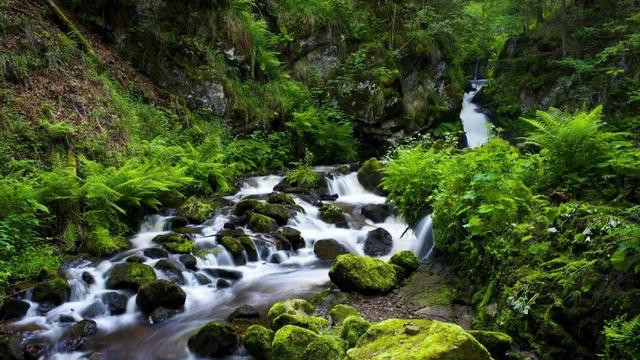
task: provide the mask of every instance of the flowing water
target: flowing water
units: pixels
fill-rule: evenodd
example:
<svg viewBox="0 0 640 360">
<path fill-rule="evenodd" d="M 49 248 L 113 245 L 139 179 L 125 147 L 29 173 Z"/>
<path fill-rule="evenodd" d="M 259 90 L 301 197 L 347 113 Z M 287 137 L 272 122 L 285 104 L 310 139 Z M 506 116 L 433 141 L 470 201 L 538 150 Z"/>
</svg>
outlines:
<svg viewBox="0 0 640 360">
<path fill-rule="evenodd" d="M 125 314 L 110 315 L 101 300 L 103 294 L 114 291 L 106 288 L 106 280 L 112 267 L 133 255 L 141 255 L 143 250 L 158 246 L 151 240 L 158 235 L 169 232 L 171 216 L 150 215 L 145 219 L 138 234 L 130 239 L 134 247 L 107 260 L 95 262 L 80 260 L 67 265 L 65 272 L 72 289 L 69 301 L 43 314 L 38 310 L 39 304 L 33 302 L 26 317 L 11 326 L 18 328 L 40 329 L 35 336 L 47 339 L 54 345 L 70 324 L 70 319 L 77 321 L 88 317 L 96 322 L 99 332 L 84 345 L 83 352 L 55 353 L 48 359 L 59 360 L 82 360 L 93 351 L 101 351 L 103 359 L 116 360 L 197 359 L 187 349 L 187 339 L 209 320 L 224 319 L 238 306 L 249 304 L 262 311 L 275 302 L 286 298 L 311 296 L 328 282 L 328 263 L 319 261 L 313 251 L 313 241 L 329 238 L 337 240 L 356 253 L 363 254 L 363 241 L 367 232 L 378 227 L 384 228 L 393 236 L 394 244 L 391 254 L 407 249 L 421 256 L 429 254 L 433 245 L 430 216 L 419 223 L 414 232 L 401 218 L 391 215 L 383 223 L 374 223 L 360 214 L 360 209 L 367 204 L 383 204 L 386 199 L 364 189 L 357 179 L 357 173 L 342 175 L 331 171 L 327 176 L 329 193 L 338 195 L 335 204 L 341 207 L 347 215 L 349 228 L 339 228 L 320 219 L 318 206 L 306 198 L 294 196 L 295 203 L 305 210 L 289 220 L 288 226 L 299 230 L 307 246 L 296 251 L 278 251 L 272 243 L 253 238 L 260 257 L 259 261 L 236 266 L 232 257 L 222 246 L 216 255 L 211 254 L 197 260 L 198 271 L 183 270 L 184 283 L 182 287 L 187 296 L 184 311 L 164 322 L 152 325 L 137 307 L 134 292 L 116 290 L 129 296 Z M 248 178 L 238 193 L 227 199 L 236 202 L 247 196 L 258 197 L 271 193 L 283 177 L 275 176 Z M 201 225 L 201 234 L 192 235 L 196 244 L 208 248 L 216 246 L 214 235 L 230 220 L 229 208 L 218 213 Z M 214 285 L 202 285 L 202 277 L 208 277 L 214 284 L 216 279 L 202 270 L 215 267 L 242 271 L 243 277 L 228 288 L 219 289 Z M 250 359 L 240 348 L 230 359 Z M 144 264 L 152 266 L 160 260 L 145 258 Z M 95 282 L 89 285 L 82 277 L 89 273 Z M 163 271 L 155 270 L 158 278 L 167 278 Z M 170 258 L 177 260 L 179 255 L 171 254 Z M 278 263 L 272 262 L 274 255 L 279 258 Z M 247 234 L 252 234 L 249 229 L 244 229 Z"/>
<path fill-rule="evenodd" d="M 460 115 L 467 141 L 468 147 L 473 148 L 481 146 L 487 142 L 490 136 L 489 123 L 486 115 L 481 111 L 481 107 L 472 102 L 474 97 L 482 88 L 486 82 L 486 80 L 474 80 L 470 82 L 472 89 L 464 94 L 462 108 Z"/>
</svg>

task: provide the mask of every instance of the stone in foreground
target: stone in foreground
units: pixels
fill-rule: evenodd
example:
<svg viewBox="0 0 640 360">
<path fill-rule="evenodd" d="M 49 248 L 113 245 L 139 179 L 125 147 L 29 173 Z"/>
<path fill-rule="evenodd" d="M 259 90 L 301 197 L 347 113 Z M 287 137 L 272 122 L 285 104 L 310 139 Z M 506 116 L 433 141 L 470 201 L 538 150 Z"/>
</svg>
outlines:
<svg viewBox="0 0 640 360">
<path fill-rule="evenodd" d="M 188 346 L 191 351 L 200 356 L 209 357 L 218 357 L 232 354 L 236 348 L 238 343 L 237 337 L 232 326 L 227 323 L 219 321 L 211 321 L 199 330 L 196 334 L 189 338 L 188 342 Z"/>
<path fill-rule="evenodd" d="M 338 286 L 341 290 L 348 292 L 356 292 L 366 294 L 384 293 L 389 291 L 396 285 L 396 274 L 394 268 L 390 265 L 380 260 L 354 254 L 338 255 L 329 272 L 329 276 L 332 282 Z"/>
</svg>

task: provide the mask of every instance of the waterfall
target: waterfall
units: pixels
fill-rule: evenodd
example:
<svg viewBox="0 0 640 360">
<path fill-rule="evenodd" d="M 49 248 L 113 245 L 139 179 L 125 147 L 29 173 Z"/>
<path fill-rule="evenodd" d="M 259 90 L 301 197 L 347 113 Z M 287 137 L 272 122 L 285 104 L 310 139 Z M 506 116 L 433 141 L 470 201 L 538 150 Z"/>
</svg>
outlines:
<svg viewBox="0 0 640 360">
<path fill-rule="evenodd" d="M 468 147 L 473 148 L 483 145 L 488 141 L 490 135 L 489 128 L 489 123 L 486 115 L 481 112 L 481 108 L 472 102 L 474 97 L 482 88 L 486 82 L 486 80 L 474 80 L 470 82 L 471 86 L 471 90 L 465 93 L 463 97 L 462 109 L 460 115 L 467 141 Z"/>
</svg>

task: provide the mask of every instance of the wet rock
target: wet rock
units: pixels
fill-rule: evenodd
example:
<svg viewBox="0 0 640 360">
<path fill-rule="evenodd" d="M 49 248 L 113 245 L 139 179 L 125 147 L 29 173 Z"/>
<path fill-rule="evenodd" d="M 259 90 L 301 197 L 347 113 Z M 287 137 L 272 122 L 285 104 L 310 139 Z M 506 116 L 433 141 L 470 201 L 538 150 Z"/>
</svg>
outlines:
<svg viewBox="0 0 640 360">
<path fill-rule="evenodd" d="M 272 344 L 274 336 L 274 332 L 271 330 L 261 325 L 253 325 L 248 327 L 242 338 L 242 342 L 248 353 L 257 360 L 272 360 Z"/>
<path fill-rule="evenodd" d="M 94 278 L 89 272 L 86 271 L 82 273 L 81 278 L 86 284 L 91 285 L 95 283 L 95 279 Z"/>
<path fill-rule="evenodd" d="M 69 315 L 64 315 L 64 314 L 59 316 L 58 321 L 61 323 L 72 323 L 76 322 L 76 320 L 73 316 Z"/>
<path fill-rule="evenodd" d="M 141 256 L 135 255 L 125 258 L 127 259 L 124 260 L 128 263 L 144 263 L 146 260 L 146 258 Z"/>
<path fill-rule="evenodd" d="M 214 357 L 229 355 L 235 350 L 238 344 L 238 339 L 232 326 L 228 323 L 217 321 L 211 321 L 199 330 L 196 334 L 189 338 L 188 343 L 188 348 L 194 353 L 201 356 Z"/>
<path fill-rule="evenodd" d="M 70 288 L 66 280 L 57 276 L 56 278 L 37 284 L 34 288 L 32 294 L 32 300 L 39 303 L 47 302 L 57 306 L 67 301 L 70 293 Z"/>
<path fill-rule="evenodd" d="M 175 315 L 179 313 L 180 312 L 174 309 L 170 309 L 163 307 L 159 307 L 152 311 L 149 317 L 151 323 L 154 324 L 162 323 Z"/>
<path fill-rule="evenodd" d="M 156 280 L 156 275 L 153 269 L 148 265 L 137 263 L 125 263 L 123 264 L 116 264 L 112 269 L 107 282 L 107 287 L 113 289 L 124 289 L 137 290 L 141 285 Z"/>
<path fill-rule="evenodd" d="M 273 193 L 269 194 L 268 197 L 267 202 L 271 204 L 291 205 L 295 205 L 295 202 L 293 198 L 290 194 L 273 192 L 275 193 Z"/>
<path fill-rule="evenodd" d="M 5 298 L 0 306 L 0 321 L 19 319 L 25 316 L 28 311 L 30 307 L 29 303 L 25 301 L 13 298 Z"/>
<path fill-rule="evenodd" d="M 336 201 L 339 197 L 339 195 L 337 194 L 322 194 L 319 199 L 322 201 Z"/>
<path fill-rule="evenodd" d="M 167 258 L 170 254 L 165 250 L 161 248 L 148 248 L 143 251 L 143 254 L 147 257 L 152 259 L 156 259 Z"/>
<path fill-rule="evenodd" d="M 207 285 L 212 283 L 212 282 L 208 277 L 204 275 L 199 273 L 195 273 L 194 276 L 199 285 Z"/>
<path fill-rule="evenodd" d="M 184 284 L 184 277 L 182 273 L 182 269 L 180 264 L 174 260 L 168 259 L 162 259 L 157 262 L 154 267 L 159 270 L 160 270 L 171 280 L 179 284 Z"/>
<path fill-rule="evenodd" d="M 20 335 L 0 335 L 0 359 L 5 360 L 22 360 L 24 357 L 24 349 L 23 340 Z"/>
<path fill-rule="evenodd" d="M 346 217 L 341 208 L 334 204 L 323 204 L 320 209 L 320 218 L 324 221 L 328 223 L 335 224 L 342 224 L 346 223 Z"/>
<path fill-rule="evenodd" d="M 256 320 L 260 319 L 260 315 L 258 311 L 253 307 L 249 305 L 243 305 L 238 307 L 227 317 L 226 321 L 231 322 L 238 320 Z"/>
<path fill-rule="evenodd" d="M 377 159 L 373 158 L 364 162 L 362 166 L 358 171 L 357 178 L 361 185 L 366 189 L 372 192 L 381 194 L 380 184 L 382 179 L 382 174 L 383 166 Z"/>
<path fill-rule="evenodd" d="M 197 270 L 197 259 L 192 255 L 188 254 L 184 254 L 179 257 L 179 260 L 187 269 L 195 271 Z"/>
<path fill-rule="evenodd" d="M 182 307 L 186 300 L 186 294 L 178 285 L 173 282 L 166 280 L 158 280 L 142 285 L 138 290 L 136 302 L 143 312 L 149 314 L 158 307 L 164 307 L 170 309 L 178 309 Z"/>
<path fill-rule="evenodd" d="M 95 318 L 106 313 L 107 309 L 105 305 L 99 300 L 97 300 L 83 310 L 80 314 L 83 318 L 87 318 L 90 319 Z"/>
<path fill-rule="evenodd" d="M 117 315 L 124 314 L 126 311 L 128 301 L 128 297 L 126 295 L 116 292 L 109 292 L 104 294 L 103 294 L 101 298 L 103 303 L 104 303 L 111 315 Z"/>
<path fill-rule="evenodd" d="M 183 242 L 187 239 L 184 235 L 172 232 L 173 233 L 161 234 L 153 238 L 153 242 L 163 245 L 167 243 L 179 243 Z"/>
<path fill-rule="evenodd" d="M 300 231 L 290 227 L 283 227 L 279 233 L 290 243 L 293 250 L 297 250 L 305 247 L 306 245 L 305 241 L 302 237 Z"/>
<path fill-rule="evenodd" d="M 236 229 L 236 224 L 229 222 L 228 222 L 223 225 L 223 229 L 227 229 L 230 230 Z"/>
<path fill-rule="evenodd" d="M 225 248 L 233 257 L 235 264 L 240 265 L 244 264 L 244 256 L 243 258 L 244 247 L 241 242 L 237 238 L 230 236 L 225 236 L 218 240 L 219 244 Z"/>
<path fill-rule="evenodd" d="M 271 323 L 271 327 L 276 330 L 288 325 L 293 325 L 307 329 L 319 333 L 324 329 L 328 328 L 328 323 L 326 319 L 322 317 L 316 316 L 303 315 L 291 314 L 286 313 L 279 316 Z"/>
<path fill-rule="evenodd" d="M 247 256 L 248 260 L 253 262 L 258 261 L 258 256 L 257 249 L 255 245 L 249 236 L 245 235 L 242 235 L 237 238 L 241 243 L 244 249 Z"/>
<path fill-rule="evenodd" d="M 57 305 L 47 301 L 40 303 L 37 309 L 37 310 L 40 315 L 44 315 L 48 313 L 50 311 L 57 307 Z"/>
<path fill-rule="evenodd" d="M 238 280 L 242 279 L 243 275 L 241 271 L 229 269 L 217 268 L 208 268 L 203 270 L 212 276 L 229 280 Z"/>
<path fill-rule="evenodd" d="M 490 360 L 491 356 L 479 342 L 457 325 L 429 320 L 417 320 L 391 319 L 372 325 L 358 341 L 358 346 L 350 350 L 345 359 L 352 360 L 379 360 L 387 358 L 388 354 L 411 354 L 412 358 L 419 359 L 461 359 Z"/>
<path fill-rule="evenodd" d="M 189 224 L 188 220 L 185 217 L 177 216 L 169 220 L 169 224 L 170 224 L 172 229 L 176 229 L 178 228 L 185 227 Z"/>
<path fill-rule="evenodd" d="M 252 213 L 249 218 L 248 227 L 253 231 L 259 233 L 268 233 L 277 229 L 278 224 L 275 220 L 270 217 L 256 213 Z"/>
<path fill-rule="evenodd" d="M 333 260 L 339 255 L 346 254 L 350 253 L 349 249 L 339 242 L 334 239 L 322 239 L 315 242 L 314 247 L 314 252 L 319 259 L 324 260 Z"/>
<path fill-rule="evenodd" d="M 78 349 L 91 337 L 96 334 L 98 330 L 96 322 L 92 320 L 83 320 L 73 325 L 63 334 L 58 343 L 59 349 L 66 352 L 70 352 Z"/>
<path fill-rule="evenodd" d="M 378 228 L 367 233 L 364 242 L 364 253 L 369 256 L 382 256 L 386 255 L 390 253 L 393 247 L 393 240 L 392 236 L 389 232 L 382 228 Z"/>
<path fill-rule="evenodd" d="M 290 213 L 288 209 L 284 206 L 280 204 L 261 203 L 253 209 L 254 213 L 260 214 L 266 216 L 275 220 L 278 225 L 282 226 L 286 225 L 290 217 Z"/>
<path fill-rule="evenodd" d="M 194 250 L 195 246 L 194 242 L 190 239 L 186 239 L 181 242 L 172 242 L 166 243 L 163 245 L 169 252 L 179 254 L 189 254 Z"/>
<path fill-rule="evenodd" d="M 337 169 L 339 173 L 343 175 L 347 175 L 352 172 L 351 167 L 348 165 L 342 165 Z"/>
<path fill-rule="evenodd" d="M 360 256 L 353 254 L 339 255 L 332 265 L 329 272 L 329 276 L 332 282 L 345 292 L 356 292 L 366 294 L 384 293 L 389 291 L 396 285 L 396 276 L 394 268 L 390 265 L 380 260 L 364 256 Z"/>
<path fill-rule="evenodd" d="M 513 339 L 508 335 L 501 332 L 477 330 L 470 330 L 466 332 L 471 335 L 486 348 L 495 359 L 502 359 L 506 358 L 506 353 L 510 350 L 513 343 Z"/>
<path fill-rule="evenodd" d="M 216 286 L 218 289 L 222 289 L 231 287 L 231 282 L 225 279 L 218 279 L 216 282 Z"/>
<path fill-rule="evenodd" d="M 285 259 L 284 259 L 282 254 L 278 253 L 274 253 L 269 256 L 268 262 L 274 264 L 278 264 L 282 263 Z"/>
<path fill-rule="evenodd" d="M 221 205 L 220 203 L 210 199 L 192 196 L 185 201 L 178 209 L 178 215 L 186 217 L 190 221 L 194 223 L 202 223 L 206 221 L 215 211 L 217 207 Z"/>
<path fill-rule="evenodd" d="M 361 210 L 361 214 L 371 220 L 375 223 L 383 223 L 392 213 L 391 207 L 387 204 L 368 204 L 363 206 Z"/>
<path fill-rule="evenodd" d="M 233 212 L 233 214 L 237 216 L 241 216 L 252 210 L 256 207 L 261 204 L 261 202 L 257 200 L 253 199 L 243 199 L 235 205 Z"/>
<path fill-rule="evenodd" d="M 46 339 L 28 339 L 24 345 L 24 356 L 25 360 L 33 360 L 44 359 L 49 354 L 51 346 Z"/>
</svg>

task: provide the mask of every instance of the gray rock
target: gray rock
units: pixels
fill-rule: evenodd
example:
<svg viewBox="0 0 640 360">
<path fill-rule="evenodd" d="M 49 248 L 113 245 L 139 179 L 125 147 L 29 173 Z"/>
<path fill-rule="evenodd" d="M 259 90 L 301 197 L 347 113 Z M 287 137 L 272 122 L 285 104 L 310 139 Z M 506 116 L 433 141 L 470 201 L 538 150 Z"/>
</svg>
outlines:
<svg viewBox="0 0 640 360">
<path fill-rule="evenodd" d="M 383 256 L 388 254 L 391 252 L 393 245 L 393 238 L 389 232 L 382 228 L 378 228 L 367 233 L 364 243 L 364 251 L 366 255 L 371 256 Z"/>
</svg>

